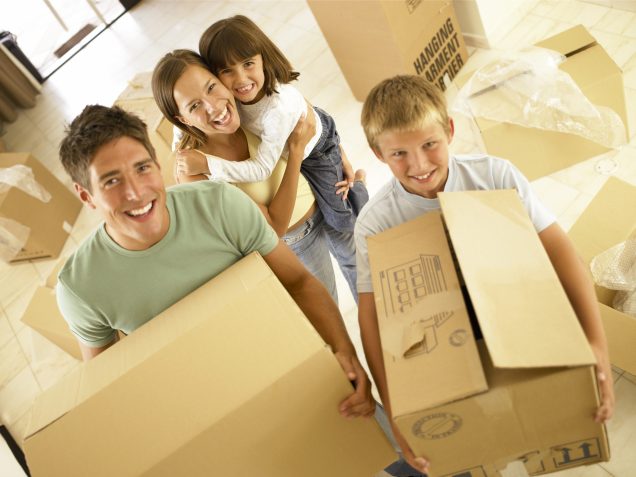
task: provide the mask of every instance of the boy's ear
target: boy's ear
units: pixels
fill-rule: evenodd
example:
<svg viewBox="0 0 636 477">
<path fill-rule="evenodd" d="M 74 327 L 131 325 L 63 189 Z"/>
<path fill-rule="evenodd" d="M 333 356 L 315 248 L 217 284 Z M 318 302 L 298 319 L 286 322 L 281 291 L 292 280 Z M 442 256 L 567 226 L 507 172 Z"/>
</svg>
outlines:
<svg viewBox="0 0 636 477">
<path fill-rule="evenodd" d="M 74 183 L 74 188 L 76 193 L 81 201 L 89 207 L 89 208 L 94 209 L 96 208 L 93 202 L 91 193 L 86 189 L 78 183 Z"/>
<path fill-rule="evenodd" d="M 452 118 L 449 118 L 449 127 L 448 140 L 448 144 L 450 144 L 451 143 L 454 136 L 454 122 Z"/>
<path fill-rule="evenodd" d="M 386 162 L 383 157 L 380 150 L 376 147 L 373 147 L 372 150 L 376 157 L 382 162 Z"/>
</svg>

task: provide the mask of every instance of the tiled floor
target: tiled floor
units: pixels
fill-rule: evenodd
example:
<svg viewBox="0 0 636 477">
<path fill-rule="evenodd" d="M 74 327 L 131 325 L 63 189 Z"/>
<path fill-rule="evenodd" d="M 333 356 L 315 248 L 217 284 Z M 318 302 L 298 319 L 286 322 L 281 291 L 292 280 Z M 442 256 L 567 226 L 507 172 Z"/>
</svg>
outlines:
<svg viewBox="0 0 636 477">
<path fill-rule="evenodd" d="M 387 180 L 389 172 L 374 157 L 366 144 L 359 122 L 361 104 L 354 99 L 308 7 L 303 1 L 253 2 L 144 0 L 88 46 L 46 82 L 36 107 L 22 112 L 18 120 L 7 127 L 3 139 L 9 150 L 31 152 L 51 169 L 56 176 L 71 185 L 58 162 L 56 148 L 63 134 L 64 123 L 78 114 L 84 105 L 91 103 L 111 104 L 136 73 L 151 70 L 160 56 L 169 50 L 180 47 L 196 48 L 199 34 L 213 21 L 237 13 L 246 13 L 266 31 L 302 73 L 298 86 L 310 101 L 329 111 L 335 118 L 346 150 L 355 167 L 366 167 L 371 194 Z M 54 266 L 54 260 L 10 265 L 0 264 L 0 419 L 19 440 L 25 432 L 30 402 L 39 391 L 49 386 L 75 366 L 76 362 L 21 323 L 20 318 L 36 286 L 43 282 Z M 631 142 L 620 151 L 608 155 L 620 165 L 613 174 L 636 185 L 636 143 L 633 134 L 636 123 L 636 13 L 573 0 L 540 0 L 520 23 L 514 26 L 495 47 L 520 47 L 579 23 L 585 24 L 623 70 L 631 130 Z M 616 416 L 609 425 L 613 457 L 610 463 L 570 471 L 559 475 L 597 477 L 628 477 L 636 473 L 636 377 L 615 370 L 617 402 Z M 533 187 L 546 204 L 557 214 L 562 225 L 568 229 L 608 177 L 595 173 L 594 166 L 600 158 L 595 158 L 534 182 Z M 458 118 L 454 152 L 478 151 L 478 143 L 468 122 Z M 92 215 L 83 211 L 66 246 L 66 252 L 71 252 L 97 223 Z M 358 343 L 356 311 L 342 279 L 338 284 L 343 298 L 341 306 L 353 339 Z M 472 49 L 468 69 L 480 63 L 486 55 L 485 51 Z M 5 455 L 0 452 L 0 476 L 14 476 Z"/>
</svg>

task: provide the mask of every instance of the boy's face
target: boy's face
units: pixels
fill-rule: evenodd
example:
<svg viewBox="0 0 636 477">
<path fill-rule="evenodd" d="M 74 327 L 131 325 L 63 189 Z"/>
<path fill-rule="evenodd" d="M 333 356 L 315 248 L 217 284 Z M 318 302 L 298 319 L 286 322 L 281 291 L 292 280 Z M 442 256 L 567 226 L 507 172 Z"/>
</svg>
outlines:
<svg viewBox="0 0 636 477">
<path fill-rule="evenodd" d="M 436 122 L 428 126 L 412 131 L 402 132 L 391 130 L 386 131 L 379 135 L 374 153 L 380 160 L 388 165 L 394 175 L 408 192 L 430 199 L 436 198 L 438 192 L 443 191 L 448 175 L 449 145 L 453 137 L 454 127 L 452 120 L 450 120 L 450 133 L 447 135 L 442 126 Z"/>
<path fill-rule="evenodd" d="M 76 183 L 75 188 L 81 200 L 91 208 L 97 210 L 105 221 L 107 234 L 120 246 L 129 250 L 143 250 L 149 248 L 164 237 L 169 227 L 169 216 L 166 206 L 166 193 L 159 167 L 142 144 L 134 139 L 125 136 L 113 140 L 99 148 L 89 167 L 90 191 Z"/>
</svg>

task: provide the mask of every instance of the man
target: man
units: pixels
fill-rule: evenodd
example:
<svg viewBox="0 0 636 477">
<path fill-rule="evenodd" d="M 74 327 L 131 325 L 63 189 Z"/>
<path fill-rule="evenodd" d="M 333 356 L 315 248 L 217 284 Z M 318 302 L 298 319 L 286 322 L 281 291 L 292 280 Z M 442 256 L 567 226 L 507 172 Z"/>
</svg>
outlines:
<svg viewBox="0 0 636 477">
<path fill-rule="evenodd" d="M 340 403 L 339 410 L 344 417 L 369 416 L 375 410 L 368 379 L 359 363 L 337 307 L 325 289 L 301 264 L 293 253 L 279 240 L 255 204 L 238 189 L 230 185 L 206 181 L 179 186 L 166 191 L 157 161 L 144 122 L 119 107 L 88 106 L 70 125 L 60 147 L 61 159 L 80 199 L 103 218 L 104 222 L 73 254 L 60 272 L 57 290 L 58 305 L 79 343 L 85 360 L 92 358 L 116 342 L 118 329 L 128 334 L 251 252 L 258 251 L 321 336 L 330 346 L 347 376 L 355 385 L 355 391 Z"/>
</svg>

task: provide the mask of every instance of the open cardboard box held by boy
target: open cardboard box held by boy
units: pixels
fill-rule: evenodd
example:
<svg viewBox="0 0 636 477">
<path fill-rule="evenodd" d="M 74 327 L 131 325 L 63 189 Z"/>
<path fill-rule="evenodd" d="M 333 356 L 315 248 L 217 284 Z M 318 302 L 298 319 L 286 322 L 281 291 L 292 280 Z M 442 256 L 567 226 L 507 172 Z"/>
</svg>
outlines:
<svg viewBox="0 0 636 477">
<path fill-rule="evenodd" d="M 432 212 L 367 239 L 386 373 L 394 420 L 416 455 L 424 455 L 432 462 L 433 476 L 495 476 L 511 462 L 521 461 L 531 476 L 610 459 L 606 428 L 593 420 L 599 401 L 594 357 L 561 284 L 515 190 L 439 193 L 441 212 Z M 484 340 L 477 340 L 468 316 L 472 305 Z M 464 283 L 471 301 L 464 302 L 462 287 Z M 457 277 L 455 260 L 462 276 Z"/>
</svg>

